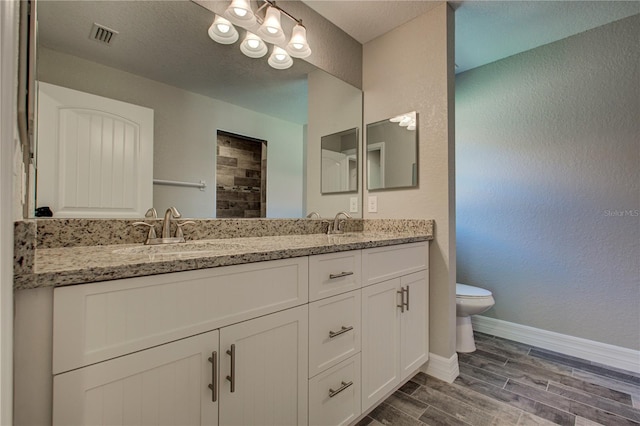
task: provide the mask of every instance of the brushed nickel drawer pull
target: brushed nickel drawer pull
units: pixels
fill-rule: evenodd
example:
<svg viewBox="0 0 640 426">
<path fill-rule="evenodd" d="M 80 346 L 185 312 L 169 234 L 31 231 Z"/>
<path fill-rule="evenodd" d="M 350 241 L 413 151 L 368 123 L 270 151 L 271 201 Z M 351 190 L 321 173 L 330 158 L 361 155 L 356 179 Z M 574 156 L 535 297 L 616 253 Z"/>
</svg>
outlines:
<svg viewBox="0 0 640 426">
<path fill-rule="evenodd" d="M 349 331 L 353 330 L 354 327 L 352 326 L 347 326 L 349 327 L 342 326 L 340 331 L 335 332 L 330 330 L 329 333 L 329 337 L 330 339 L 336 337 Z"/>
<path fill-rule="evenodd" d="M 329 277 L 330 279 L 334 279 L 352 275 L 355 273 L 351 271 L 344 271 L 336 274 L 330 274 Z"/>
<path fill-rule="evenodd" d="M 207 359 L 212 365 L 212 383 L 207 386 L 211 389 L 212 393 L 212 402 L 217 402 L 217 381 L 218 383 L 217 374 L 217 363 L 218 365 L 217 356 L 217 351 L 213 351 L 212 356 Z"/>
<path fill-rule="evenodd" d="M 346 382 L 342 381 L 341 382 L 341 387 L 336 390 L 331 389 L 330 387 L 329 392 L 329 397 L 332 398 L 340 393 L 349 387 L 353 385 L 353 381 Z"/>
<path fill-rule="evenodd" d="M 407 285 L 406 290 L 406 310 L 409 311 L 409 289 L 410 289 L 409 285 Z"/>
<path fill-rule="evenodd" d="M 404 313 L 405 309 L 405 302 L 404 295 L 405 293 L 404 288 L 401 287 L 401 290 L 398 290 L 396 293 L 400 295 L 401 295 L 401 300 L 400 304 L 398 304 L 395 306 L 401 308 L 401 313 Z"/>
<path fill-rule="evenodd" d="M 230 375 L 227 375 L 226 378 L 230 383 L 230 392 L 235 392 L 235 344 L 230 345 L 230 350 L 225 351 L 231 358 Z"/>
</svg>

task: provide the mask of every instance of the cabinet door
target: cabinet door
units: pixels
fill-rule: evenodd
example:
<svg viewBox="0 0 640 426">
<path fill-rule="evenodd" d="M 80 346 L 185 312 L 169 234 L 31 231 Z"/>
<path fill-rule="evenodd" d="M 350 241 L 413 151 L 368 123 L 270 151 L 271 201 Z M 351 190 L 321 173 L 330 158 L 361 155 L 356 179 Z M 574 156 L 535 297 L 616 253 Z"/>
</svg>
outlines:
<svg viewBox="0 0 640 426">
<path fill-rule="evenodd" d="M 248 426 L 253 425 L 302 425 L 307 423 L 308 318 L 308 307 L 305 305 L 220 329 L 220 337 L 222 356 L 220 363 L 221 388 L 220 397 L 220 424 Z"/>
<path fill-rule="evenodd" d="M 400 381 L 400 308 L 396 306 L 400 304 L 401 296 L 397 293 L 400 289 L 400 279 L 394 279 L 370 286 L 362 289 L 362 411 L 364 412 L 394 388 Z"/>
<path fill-rule="evenodd" d="M 401 277 L 400 287 L 406 289 L 406 296 L 407 308 L 400 316 L 401 328 L 401 379 L 407 378 L 420 367 L 423 363 L 427 361 L 428 353 L 428 343 L 427 339 L 428 315 L 427 293 L 428 285 L 428 272 L 427 270 Z"/>
<path fill-rule="evenodd" d="M 53 425 L 156 425 L 160 424 L 187 425 L 218 425 L 218 402 L 214 402 L 208 385 L 212 383 L 215 366 L 208 360 L 218 349 L 218 330 L 206 333 L 75 370 L 54 376 Z"/>
</svg>

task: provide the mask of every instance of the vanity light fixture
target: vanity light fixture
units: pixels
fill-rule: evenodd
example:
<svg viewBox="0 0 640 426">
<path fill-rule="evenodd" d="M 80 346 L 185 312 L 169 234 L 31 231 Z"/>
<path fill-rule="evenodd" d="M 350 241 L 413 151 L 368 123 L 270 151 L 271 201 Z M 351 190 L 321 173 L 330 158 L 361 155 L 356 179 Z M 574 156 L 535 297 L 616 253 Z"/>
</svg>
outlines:
<svg viewBox="0 0 640 426">
<path fill-rule="evenodd" d="M 247 56 L 253 58 L 263 57 L 268 51 L 267 43 L 273 44 L 273 49 L 268 61 L 269 65 L 277 69 L 286 69 L 293 65 L 292 57 L 299 58 L 305 58 L 312 54 L 306 36 L 306 28 L 302 25 L 302 21 L 294 17 L 281 8 L 272 0 L 257 0 L 264 2 L 255 13 L 251 7 L 251 0 L 232 0 L 222 16 L 216 15 L 213 23 L 209 29 L 209 36 L 215 41 L 222 44 L 234 44 L 240 37 L 234 25 L 246 30 L 246 34 L 240 45 L 241 51 Z M 287 42 L 281 23 L 282 14 L 295 22 L 290 40 Z M 258 14 L 265 9 L 264 16 Z"/>
<path fill-rule="evenodd" d="M 213 23 L 209 28 L 208 33 L 211 39 L 219 43 L 224 44 L 232 44 L 236 42 L 239 38 L 239 34 L 235 27 L 226 19 L 220 16 L 216 15 Z"/>
</svg>

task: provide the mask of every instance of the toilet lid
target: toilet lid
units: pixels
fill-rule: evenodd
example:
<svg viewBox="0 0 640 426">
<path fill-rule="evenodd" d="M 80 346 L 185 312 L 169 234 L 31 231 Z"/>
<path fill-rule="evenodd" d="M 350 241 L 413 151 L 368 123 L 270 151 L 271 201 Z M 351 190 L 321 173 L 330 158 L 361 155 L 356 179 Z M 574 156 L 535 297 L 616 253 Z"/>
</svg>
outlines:
<svg viewBox="0 0 640 426">
<path fill-rule="evenodd" d="M 493 294 L 488 290 L 463 284 L 457 283 L 456 286 L 456 295 L 464 297 L 483 297 L 490 296 Z"/>
</svg>

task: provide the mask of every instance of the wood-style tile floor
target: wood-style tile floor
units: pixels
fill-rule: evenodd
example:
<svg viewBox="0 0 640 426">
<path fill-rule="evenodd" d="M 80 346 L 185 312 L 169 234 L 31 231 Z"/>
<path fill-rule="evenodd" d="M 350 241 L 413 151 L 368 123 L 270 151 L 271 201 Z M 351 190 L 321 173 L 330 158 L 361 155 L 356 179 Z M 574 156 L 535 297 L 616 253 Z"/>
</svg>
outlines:
<svg viewBox="0 0 640 426">
<path fill-rule="evenodd" d="M 460 375 L 452 385 L 419 373 L 371 412 L 358 426 L 396 425 L 400 426 L 427 425 L 549 425 L 553 424 L 582 426 L 605 425 L 640 425 L 640 375 L 599 365 L 591 362 L 492 336 L 476 333 L 477 352 L 459 355 Z"/>
</svg>

